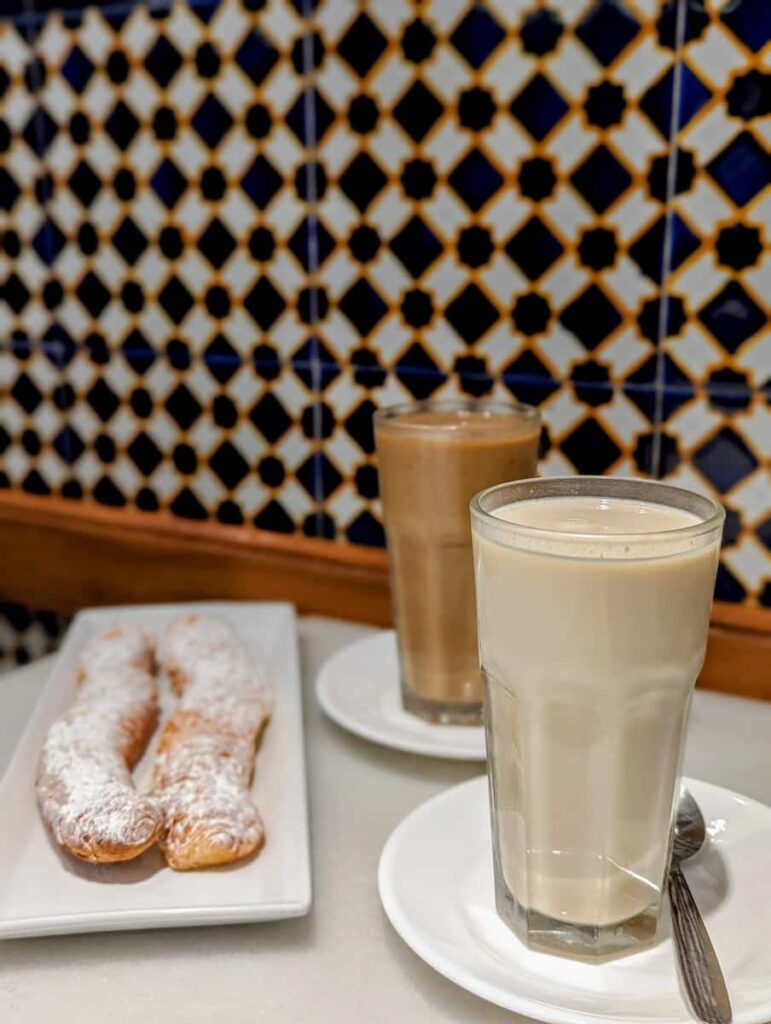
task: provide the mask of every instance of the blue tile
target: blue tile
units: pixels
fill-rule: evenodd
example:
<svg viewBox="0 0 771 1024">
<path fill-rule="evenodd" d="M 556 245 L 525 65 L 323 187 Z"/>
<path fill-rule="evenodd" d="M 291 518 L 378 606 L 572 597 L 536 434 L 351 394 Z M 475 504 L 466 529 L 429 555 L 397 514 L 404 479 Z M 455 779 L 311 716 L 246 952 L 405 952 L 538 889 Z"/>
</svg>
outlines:
<svg viewBox="0 0 771 1024">
<path fill-rule="evenodd" d="M 771 156 L 750 132 L 746 130 L 737 135 L 705 168 L 730 199 L 740 207 L 750 202 L 771 180 Z"/>
</svg>

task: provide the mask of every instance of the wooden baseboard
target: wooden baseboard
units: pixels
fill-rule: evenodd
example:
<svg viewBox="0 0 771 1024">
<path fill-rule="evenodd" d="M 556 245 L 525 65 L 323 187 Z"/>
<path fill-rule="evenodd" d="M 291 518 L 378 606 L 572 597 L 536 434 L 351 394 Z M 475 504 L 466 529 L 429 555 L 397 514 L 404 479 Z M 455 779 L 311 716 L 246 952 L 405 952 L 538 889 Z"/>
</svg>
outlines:
<svg viewBox="0 0 771 1024">
<path fill-rule="evenodd" d="M 164 513 L 146 513 L 0 490 L 0 599 L 64 613 L 95 605 L 209 599 L 288 600 L 301 612 L 328 615 L 384 626 L 392 622 L 385 551 L 239 527 L 185 521 Z M 771 700 L 771 610 L 715 603 L 707 656 L 700 683 L 705 688 Z"/>
</svg>

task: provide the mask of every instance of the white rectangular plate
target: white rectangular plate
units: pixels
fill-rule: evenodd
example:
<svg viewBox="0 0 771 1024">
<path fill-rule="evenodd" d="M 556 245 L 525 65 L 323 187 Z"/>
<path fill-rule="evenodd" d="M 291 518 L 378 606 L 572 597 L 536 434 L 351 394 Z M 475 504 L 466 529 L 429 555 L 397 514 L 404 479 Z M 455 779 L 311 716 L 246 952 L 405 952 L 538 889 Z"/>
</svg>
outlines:
<svg viewBox="0 0 771 1024">
<path fill-rule="evenodd" d="M 312 903 L 300 680 L 295 613 L 291 604 L 216 602 L 178 605 L 127 606 L 83 611 L 76 617 L 0 787 L 0 938 L 130 929 L 261 921 L 304 915 Z M 52 840 L 39 815 L 35 797 L 35 779 L 39 753 L 49 725 L 74 699 L 74 669 L 84 644 L 104 628 L 118 622 L 137 624 L 158 636 L 175 616 L 190 610 L 213 613 L 231 622 L 243 640 L 266 659 L 274 692 L 274 711 L 257 757 L 253 795 L 265 821 L 267 838 L 263 851 L 254 859 L 206 871 L 172 872 L 156 848 L 133 861 L 112 865 L 88 865 L 67 854 Z M 138 788 L 147 789 L 155 744 L 151 745 L 135 772 Z M 161 679 L 162 705 L 166 716 L 171 702 L 165 680 Z"/>
</svg>

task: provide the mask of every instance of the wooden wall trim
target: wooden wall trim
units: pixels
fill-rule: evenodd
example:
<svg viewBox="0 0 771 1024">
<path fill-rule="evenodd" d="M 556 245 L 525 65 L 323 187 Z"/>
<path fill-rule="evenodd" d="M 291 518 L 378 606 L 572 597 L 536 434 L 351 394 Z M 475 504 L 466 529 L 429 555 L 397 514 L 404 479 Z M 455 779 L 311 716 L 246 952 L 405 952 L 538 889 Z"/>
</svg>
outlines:
<svg viewBox="0 0 771 1024">
<path fill-rule="evenodd" d="M 377 625 L 391 624 L 386 554 L 381 550 L 207 522 L 191 522 L 161 512 L 147 513 L 4 490 L 0 494 L 0 600 L 19 602 L 35 608 L 69 613 L 90 605 L 205 599 L 288 600 L 305 613 L 324 614 Z M 771 610 L 718 603 L 714 604 L 707 658 L 700 682 L 706 688 L 771 700 Z"/>
</svg>

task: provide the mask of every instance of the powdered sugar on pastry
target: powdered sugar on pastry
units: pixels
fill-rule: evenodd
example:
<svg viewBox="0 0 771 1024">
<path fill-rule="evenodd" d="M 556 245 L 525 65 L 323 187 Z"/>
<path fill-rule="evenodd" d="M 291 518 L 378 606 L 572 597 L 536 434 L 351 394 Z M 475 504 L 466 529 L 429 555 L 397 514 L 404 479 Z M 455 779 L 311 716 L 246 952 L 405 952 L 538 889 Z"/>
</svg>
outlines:
<svg viewBox="0 0 771 1024">
<path fill-rule="evenodd" d="M 162 732 L 154 772 L 154 791 L 164 810 L 165 829 L 161 844 L 170 867 L 181 870 L 232 862 L 257 850 L 264 842 L 264 826 L 249 794 L 257 741 L 270 715 L 271 701 L 264 667 L 252 656 L 229 623 L 208 615 L 187 615 L 172 622 L 163 643 L 162 663 L 176 692 L 181 693 L 179 707 Z"/>
<path fill-rule="evenodd" d="M 129 772 L 143 752 L 158 719 L 158 695 L 153 670 L 153 648 L 147 637 L 135 627 L 119 626 L 104 631 L 82 650 L 78 671 L 78 692 L 74 704 L 50 727 L 41 754 L 36 788 L 41 813 L 57 841 L 80 859 L 95 862 L 112 862 L 135 858 L 157 840 L 162 824 L 160 809 L 152 799 L 137 794 Z"/>
</svg>

